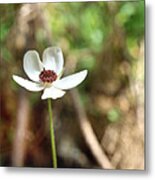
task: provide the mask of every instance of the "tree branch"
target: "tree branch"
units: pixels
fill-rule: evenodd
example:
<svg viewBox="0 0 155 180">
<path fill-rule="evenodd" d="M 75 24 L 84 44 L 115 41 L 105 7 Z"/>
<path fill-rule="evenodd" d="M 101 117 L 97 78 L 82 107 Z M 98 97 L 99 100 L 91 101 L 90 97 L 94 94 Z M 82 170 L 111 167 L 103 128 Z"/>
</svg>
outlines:
<svg viewBox="0 0 155 180">
<path fill-rule="evenodd" d="M 91 125 L 86 115 L 83 105 L 82 105 L 78 91 L 74 89 L 74 90 L 71 91 L 71 94 L 73 101 L 74 106 L 77 113 L 80 126 L 85 139 L 92 153 L 96 159 L 96 160 L 101 167 L 105 169 L 114 169 L 113 165 L 111 163 L 103 150 L 100 145 L 98 141 Z"/>
</svg>

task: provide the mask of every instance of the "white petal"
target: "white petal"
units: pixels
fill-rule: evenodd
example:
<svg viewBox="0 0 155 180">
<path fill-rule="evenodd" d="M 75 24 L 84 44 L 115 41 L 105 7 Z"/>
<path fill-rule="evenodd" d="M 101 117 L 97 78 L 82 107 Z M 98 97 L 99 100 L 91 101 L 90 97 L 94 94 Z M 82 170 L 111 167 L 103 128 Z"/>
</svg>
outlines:
<svg viewBox="0 0 155 180">
<path fill-rule="evenodd" d="M 53 81 L 53 86 L 57 88 L 59 88 L 65 90 L 73 88 L 80 84 L 86 77 L 88 72 L 87 70 L 84 70 L 79 72 L 68 76 L 54 82 Z"/>
<path fill-rule="evenodd" d="M 64 61 L 62 52 L 60 48 L 58 47 L 50 47 L 46 49 L 45 49 L 43 53 L 43 62 L 45 69 L 47 69 L 55 71 L 57 74 L 58 75 L 60 74 L 63 69 Z"/>
<path fill-rule="evenodd" d="M 15 75 L 13 75 L 13 77 L 14 81 L 20 85 L 21 86 L 30 91 L 40 91 L 44 89 L 44 87 L 40 84 L 30 81 Z"/>
<path fill-rule="evenodd" d="M 23 66 L 26 73 L 31 80 L 38 82 L 39 80 L 39 75 L 40 73 L 43 69 L 43 65 L 41 61 L 40 60 L 39 55 L 36 51 L 32 50 L 28 51 L 24 56 L 24 59 Z"/>
<path fill-rule="evenodd" d="M 55 99 L 62 97 L 65 93 L 65 91 L 63 91 L 52 86 L 50 87 L 45 89 L 41 98 L 42 99 L 46 99 L 50 98 Z"/>
</svg>

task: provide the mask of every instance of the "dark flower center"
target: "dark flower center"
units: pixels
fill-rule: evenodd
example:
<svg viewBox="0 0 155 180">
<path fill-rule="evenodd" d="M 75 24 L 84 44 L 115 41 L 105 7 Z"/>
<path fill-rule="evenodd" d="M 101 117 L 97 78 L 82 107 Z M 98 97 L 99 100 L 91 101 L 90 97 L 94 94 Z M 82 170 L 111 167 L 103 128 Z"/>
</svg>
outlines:
<svg viewBox="0 0 155 180">
<path fill-rule="evenodd" d="M 39 77 L 41 81 L 45 83 L 45 82 L 50 83 L 51 83 L 57 79 L 57 74 L 52 70 L 45 70 L 45 67 L 41 73 L 40 73 Z"/>
</svg>

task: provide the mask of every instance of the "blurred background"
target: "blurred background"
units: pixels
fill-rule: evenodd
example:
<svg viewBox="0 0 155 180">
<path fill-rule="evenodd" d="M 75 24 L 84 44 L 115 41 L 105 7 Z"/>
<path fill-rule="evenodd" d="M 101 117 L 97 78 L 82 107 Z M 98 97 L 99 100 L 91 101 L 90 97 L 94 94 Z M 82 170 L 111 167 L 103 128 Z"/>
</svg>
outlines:
<svg viewBox="0 0 155 180">
<path fill-rule="evenodd" d="M 144 1 L 133 1 L 129 2 L 89 2 L 57 3 L 25 4 L 0 4 L 0 40 L 1 44 L 0 69 L 0 166 L 52 167 L 49 125 L 47 102 L 40 99 L 42 92 L 36 93 L 29 92 L 17 85 L 12 79 L 12 75 L 16 74 L 26 78 L 23 68 L 23 56 L 26 51 L 30 49 L 35 49 L 39 52 L 41 57 L 44 49 L 49 46 L 57 46 L 61 47 L 64 55 L 65 63 L 65 75 L 84 69 L 88 69 L 89 73 L 87 79 L 77 88 L 69 91 L 63 98 L 52 101 L 58 162 L 58 167 L 63 168 L 103 168 L 126 169 L 144 169 L 144 78 Z"/>
</svg>

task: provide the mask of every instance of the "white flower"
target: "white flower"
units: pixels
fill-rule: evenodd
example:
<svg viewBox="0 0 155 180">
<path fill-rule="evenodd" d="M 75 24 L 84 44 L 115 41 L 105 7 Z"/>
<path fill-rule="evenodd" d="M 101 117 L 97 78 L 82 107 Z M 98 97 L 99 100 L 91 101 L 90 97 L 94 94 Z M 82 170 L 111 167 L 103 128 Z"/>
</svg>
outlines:
<svg viewBox="0 0 155 180">
<path fill-rule="evenodd" d="M 23 65 L 24 70 L 27 75 L 32 81 L 23 78 L 16 75 L 13 75 L 13 79 L 21 86 L 30 91 L 39 91 L 43 90 L 43 95 L 42 93 L 41 99 L 45 99 L 49 98 L 56 99 L 62 97 L 65 93 L 64 89 L 65 90 L 67 90 L 75 87 L 81 83 L 86 77 L 88 72 L 89 71 L 85 70 L 79 72 L 60 79 L 61 76 L 63 71 L 64 61 L 62 52 L 60 48 L 56 47 L 50 47 L 46 49 L 45 49 L 43 53 L 43 62 L 40 61 L 39 55 L 36 50 L 31 50 L 27 52 L 24 56 Z"/>
</svg>

